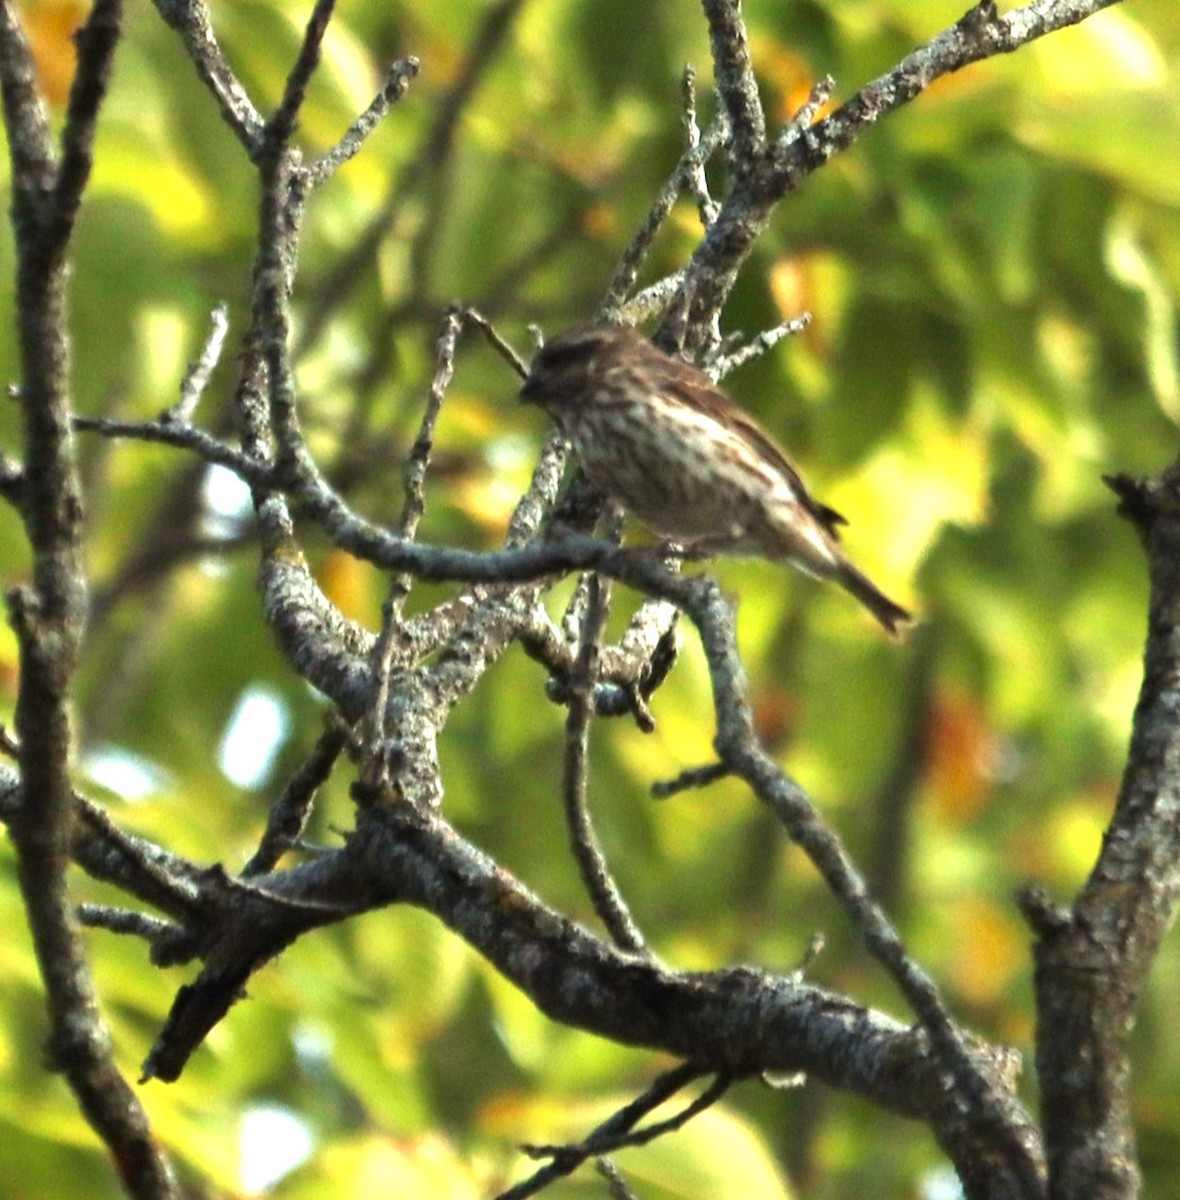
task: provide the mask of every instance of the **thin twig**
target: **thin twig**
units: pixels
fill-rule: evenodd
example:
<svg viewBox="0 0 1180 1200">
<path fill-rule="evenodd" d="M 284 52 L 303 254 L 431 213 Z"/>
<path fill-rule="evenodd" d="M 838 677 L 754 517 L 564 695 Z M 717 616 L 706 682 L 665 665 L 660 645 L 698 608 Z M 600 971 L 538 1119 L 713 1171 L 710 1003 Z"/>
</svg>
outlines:
<svg viewBox="0 0 1180 1200">
<path fill-rule="evenodd" d="M 528 378 L 528 365 L 514 349 L 498 332 L 487 317 L 474 308 L 467 307 L 462 310 L 463 319 L 481 331 L 490 344 L 510 366 L 521 379 Z"/>
<path fill-rule="evenodd" d="M 821 79 L 812 87 L 807 100 L 784 126 L 777 142 L 777 150 L 784 150 L 811 127 L 819 110 L 827 103 L 835 86 L 835 80 L 829 75 Z"/>
<path fill-rule="evenodd" d="M 453 308 L 446 315 L 436 345 L 435 369 L 418 434 L 410 453 L 406 468 L 403 509 L 397 525 L 398 534 L 407 541 L 413 541 L 425 508 L 425 483 L 438 418 L 444 398 L 454 376 L 457 342 L 463 326 L 462 313 Z M 404 603 L 410 593 L 413 580 L 410 574 L 401 572 L 391 579 L 382 613 L 382 627 L 373 649 L 374 698 L 369 720 L 368 744 L 376 749 L 383 746 L 391 677 L 398 644 Z M 380 782 L 387 778 L 389 764 L 385 756 L 379 753 L 374 764 L 377 774 L 371 782 Z"/>
<path fill-rule="evenodd" d="M 101 840 L 108 861 L 118 860 L 117 881 L 122 889 L 168 912 L 179 919 L 189 919 L 197 914 L 201 891 L 195 881 L 196 873 L 187 861 L 141 838 L 122 830 L 102 806 L 75 791 L 72 798 L 83 824 Z"/>
<path fill-rule="evenodd" d="M 57 178 L 50 208 L 50 220 L 53 227 L 49 234 L 63 249 L 71 233 L 91 171 L 99 110 L 106 95 L 115 48 L 121 35 L 122 0 L 96 0 L 87 20 L 75 36 L 77 47 L 77 70 L 70 89 L 65 125 L 61 137 L 61 152 Z"/>
<path fill-rule="evenodd" d="M 707 231 L 715 221 L 720 205 L 710 196 L 705 169 L 705 165 L 711 155 L 702 150 L 702 138 L 697 116 L 695 70 L 690 63 L 685 69 L 682 79 L 682 97 L 683 113 L 682 120 L 689 156 L 686 161 L 684 174 L 685 188 L 695 199 L 702 228 Z M 728 119 L 722 111 L 713 125 L 722 145 L 729 137 Z"/>
<path fill-rule="evenodd" d="M 253 160 L 256 155 L 264 122 L 225 58 L 212 26 L 209 10 L 204 0 L 152 0 L 162 19 L 179 34 L 182 43 L 200 78 L 215 98 L 223 119 Z"/>
<path fill-rule="evenodd" d="M 688 189 L 696 195 L 698 177 L 703 178 L 703 167 L 719 146 L 723 145 L 729 136 L 728 123 L 723 119 L 715 121 L 703 138 L 690 139 L 688 147 L 658 192 L 656 198 L 636 233 L 621 255 L 598 308 L 612 319 L 626 302 L 628 293 L 633 286 L 659 232 L 680 196 Z M 695 131 L 695 119 L 690 128 Z"/>
<path fill-rule="evenodd" d="M 669 798 L 686 790 L 705 787 L 732 774 L 732 770 L 724 763 L 719 762 L 686 769 L 672 779 L 654 782 L 649 789 L 653 798 L 662 799 Z"/>
<path fill-rule="evenodd" d="M 1000 16 L 991 0 L 972 5 L 960 20 L 934 37 L 876 79 L 863 86 L 848 102 L 789 142 L 775 146 L 769 162 L 774 171 L 767 200 L 771 204 L 799 187 L 805 177 L 850 145 L 887 115 L 913 100 L 938 79 L 984 59 L 1011 52 L 1046 35 L 1082 21 L 1120 0 L 1035 0 Z"/>
<path fill-rule="evenodd" d="M 608 587 L 597 575 L 587 577 L 587 601 L 582 621 L 581 644 L 572 676 L 565 736 L 565 755 L 563 781 L 563 798 L 570 843 L 584 883 L 600 918 L 619 947 L 639 954 L 646 952 L 646 944 L 624 901 L 603 854 L 590 816 L 587 785 L 589 737 L 599 643 L 607 618 L 610 600 Z"/>
<path fill-rule="evenodd" d="M 319 62 L 324 37 L 335 7 L 335 0 L 316 0 L 296 60 L 288 74 L 281 103 L 263 129 L 263 140 L 277 147 L 285 146 L 293 134 L 296 127 L 299 112 L 305 99 L 307 86 Z"/>
<path fill-rule="evenodd" d="M 632 1129 L 638 1121 L 673 1096 L 691 1081 L 706 1072 L 691 1062 L 672 1069 L 657 1078 L 644 1093 L 615 1113 L 595 1129 L 580 1146 L 584 1146 L 596 1137 L 605 1138 Z M 579 1155 L 579 1147 L 567 1147 L 562 1158 L 547 1164 L 525 1180 L 499 1194 L 495 1200 L 522 1200 L 536 1193 L 553 1180 L 569 1174 L 595 1153 L 592 1149 Z"/>
<path fill-rule="evenodd" d="M 317 790 L 327 781 L 338 758 L 348 742 L 348 731 L 342 722 L 332 720 L 304 761 L 290 778 L 270 809 L 266 828 L 257 849 L 242 869 L 242 878 L 268 873 L 275 867 L 283 854 L 296 845 L 307 823 Z"/>
<path fill-rule="evenodd" d="M 174 934 L 178 928 L 176 923 L 133 910 L 121 909 L 94 903 L 84 903 L 78 906 L 78 917 L 81 924 L 91 928 L 100 928 L 111 932 L 138 937 L 154 945 L 161 937 Z"/>
<path fill-rule="evenodd" d="M 167 444 L 193 452 L 204 462 L 223 466 L 252 487 L 273 488 L 278 481 L 273 466 L 222 441 L 213 435 L 193 426 L 163 421 L 127 422 L 106 418 L 74 416 L 72 422 L 75 430 L 95 432 L 105 437 Z"/>
<path fill-rule="evenodd" d="M 634 1192 L 630 1189 L 616 1164 L 609 1157 L 599 1156 L 595 1161 L 595 1168 L 607 1183 L 608 1193 L 610 1200 L 639 1200 Z"/>
<path fill-rule="evenodd" d="M 198 357 L 190 366 L 181 384 L 179 399 L 175 405 L 161 414 L 160 420 L 167 423 L 189 425 L 212 374 L 220 358 L 229 327 L 228 304 L 221 302 L 213 310 L 209 333 Z"/>
<path fill-rule="evenodd" d="M 733 138 L 731 156 L 740 169 L 744 169 L 760 155 L 765 144 L 766 124 L 750 53 L 747 33 L 741 10 L 740 0 L 702 0 L 709 28 L 716 84 L 732 126 Z"/>
<path fill-rule="evenodd" d="M 352 124 L 336 145 L 307 166 L 306 178 L 309 189 L 320 186 L 333 176 L 336 171 L 360 151 L 366 139 L 376 128 L 392 106 L 407 93 L 412 79 L 419 73 L 420 61 L 415 55 L 394 61 L 389 69 L 382 87 L 368 107 Z"/>
<path fill-rule="evenodd" d="M 1007 1117 L 1011 1108 L 997 1081 L 986 1076 L 947 1009 L 937 984 L 907 951 L 903 941 L 871 893 L 838 836 L 827 827 L 808 794 L 771 759 L 755 737 L 751 710 L 744 696 L 744 682 L 734 636 L 732 610 L 712 580 L 699 578 L 689 581 L 693 593 L 685 607 L 700 630 L 713 684 L 718 730 L 715 745 L 722 762 L 743 779 L 776 816 L 793 841 L 803 849 L 834 895 L 841 901 L 868 948 L 895 981 L 930 1034 L 932 1043 L 964 1102 L 978 1108 L 996 1130 L 1001 1150 L 1012 1174 L 1030 1184 L 1039 1179 L 1039 1164 Z"/>
<path fill-rule="evenodd" d="M 601 1127 L 576 1146 L 554 1145 L 526 1145 L 522 1148 L 531 1158 L 550 1157 L 563 1158 L 572 1153 L 578 1155 L 582 1161 L 591 1156 L 644 1145 L 681 1128 L 695 1116 L 706 1110 L 722 1098 L 734 1082 L 733 1076 L 722 1071 L 701 1094 L 681 1110 L 670 1117 L 638 1130 L 605 1130 Z"/>
<path fill-rule="evenodd" d="M 644 288 L 626 301 L 618 310 L 618 317 L 624 324 L 637 325 L 665 315 L 681 293 L 682 286 L 686 276 L 685 270 L 681 269 Z"/>
<path fill-rule="evenodd" d="M 8 0 L 0 3 L 0 93 L 11 166 L 11 216 L 16 260 L 15 310 L 19 344 L 21 413 L 25 477 L 20 511 L 32 559 L 25 583 L 7 592 L 9 620 L 19 645 L 19 694 L 14 718 L 20 745 L 20 792 L 8 825 L 16 855 L 16 872 L 45 996 L 48 1025 L 46 1044 L 51 1068 L 64 1076 L 88 1122 L 118 1165 L 123 1189 L 136 1200 L 171 1200 L 180 1193 L 169 1160 L 155 1140 L 145 1110 L 114 1059 L 111 1030 L 102 1016 L 90 964 L 79 933 L 66 875 L 75 804 L 71 780 L 73 741 L 73 691 L 87 612 L 84 511 L 71 416 L 73 406 L 68 288 L 71 237 L 91 167 L 97 119 L 108 87 L 122 20 L 121 0 L 96 0 L 77 35 L 78 59 L 62 133 L 60 162 L 55 163 L 44 106 L 37 92 L 35 66 L 29 43 Z"/>
<path fill-rule="evenodd" d="M 463 312 L 453 309 L 445 315 L 442 329 L 437 339 L 435 369 L 418 433 L 409 455 L 405 473 L 403 509 L 396 527 L 401 537 L 413 540 L 425 510 L 424 487 L 434 440 L 435 431 L 444 398 L 454 376 L 457 344 L 463 325 Z"/>
<path fill-rule="evenodd" d="M 383 240 L 396 225 L 407 203 L 443 171 L 453 152 L 459 120 L 504 43 L 523 0 L 500 0 L 486 9 L 471 48 L 454 82 L 435 107 L 433 120 L 415 159 L 406 165 L 390 183 L 387 197 L 349 253 L 315 287 L 315 296 L 303 320 L 300 335 L 291 356 L 299 361 L 322 335 L 331 315 L 351 296 L 375 258 Z M 435 203 L 428 212 L 431 228 L 442 216 L 441 205 Z"/>
<path fill-rule="evenodd" d="M 811 323 L 811 314 L 806 312 L 759 334 L 737 350 L 714 357 L 705 364 L 708 374 L 717 381 L 724 379 L 735 370 L 766 353 L 785 337 L 802 332 Z"/>
</svg>

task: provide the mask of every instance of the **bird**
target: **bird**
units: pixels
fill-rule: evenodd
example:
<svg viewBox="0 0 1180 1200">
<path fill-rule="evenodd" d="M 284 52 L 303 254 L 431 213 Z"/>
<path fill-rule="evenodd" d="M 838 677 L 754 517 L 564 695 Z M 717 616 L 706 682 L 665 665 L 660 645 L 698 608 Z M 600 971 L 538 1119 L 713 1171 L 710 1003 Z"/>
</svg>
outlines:
<svg viewBox="0 0 1180 1200">
<path fill-rule="evenodd" d="M 577 326 L 544 343 L 534 356 L 520 393 L 523 402 L 544 408 L 570 443 L 585 475 L 594 486 L 617 501 L 655 535 L 678 542 L 694 555 L 728 554 L 784 561 L 810 576 L 833 581 L 861 603 L 890 635 L 899 639 L 914 621 L 911 612 L 888 597 L 848 557 L 840 543 L 839 527 L 848 523 L 840 513 L 815 499 L 790 461 L 768 433 L 699 367 L 665 352 L 633 327 L 596 323 Z"/>
</svg>

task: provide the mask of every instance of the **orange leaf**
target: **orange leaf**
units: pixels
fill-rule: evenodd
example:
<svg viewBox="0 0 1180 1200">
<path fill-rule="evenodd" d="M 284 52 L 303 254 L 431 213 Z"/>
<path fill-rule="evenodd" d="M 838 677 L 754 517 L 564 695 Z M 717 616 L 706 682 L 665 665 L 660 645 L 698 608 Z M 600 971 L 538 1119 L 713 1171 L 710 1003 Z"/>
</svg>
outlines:
<svg viewBox="0 0 1180 1200">
<path fill-rule="evenodd" d="M 35 63 L 42 94 L 51 107 L 63 107 L 66 101 L 76 68 L 76 57 L 73 35 L 84 22 L 87 6 L 79 0 L 41 0 L 27 6 L 24 13 L 24 25 Z"/>
<path fill-rule="evenodd" d="M 997 748 L 995 736 L 989 728 L 981 706 L 975 698 L 957 692 L 944 692 L 936 696 L 927 728 L 927 775 L 931 798 L 936 812 L 947 821 L 957 824 L 972 820 L 985 804 Z"/>
</svg>

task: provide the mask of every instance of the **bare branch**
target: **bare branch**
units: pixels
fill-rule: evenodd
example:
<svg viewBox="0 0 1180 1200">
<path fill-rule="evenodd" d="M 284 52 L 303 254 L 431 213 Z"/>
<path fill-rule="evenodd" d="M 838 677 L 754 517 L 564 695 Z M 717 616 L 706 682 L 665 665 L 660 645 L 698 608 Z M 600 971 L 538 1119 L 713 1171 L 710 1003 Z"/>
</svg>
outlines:
<svg viewBox="0 0 1180 1200">
<path fill-rule="evenodd" d="M 414 540 L 425 506 L 425 483 L 437 422 L 443 401 L 454 375 L 456 348 L 463 323 L 460 311 L 452 309 L 446 316 L 436 346 L 436 366 L 418 434 L 406 465 L 403 508 L 398 524 L 399 535 L 408 540 Z M 369 720 L 368 742 L 374 753 L 373 766 L 378 774 L 372 782 L 387 779 L 388 763 L 382 751 L 390 691 L 390 679 L 400 640 L 403 606 L 411 591 L 412 576 L 403 572 L 391 579 L 382 615 L 382 628 L 373 649 L 374 698 Z"/>
<path fill-rule="evenodd" d="M 627 1185 L 625 1180 L 613 1160 L 604 1156 L 599 1156 L 594 1163 L 598 1172 L 607 1183 L 609 1200 L 639 1200 Z"/>
<path fill-rule="evenodd" d="M 599 1127 L 577 1147 L 528 1145 L 524 1148 L 531 1157 L 564 1157 L 571 1152 L 589 1157 L 629 1147 L 646 1145 L 664 1135 L 682 1128 L 694 1117 L 720 1100 L 733 1084 L 733 1077 L 721 1072 L 700 1095 L 679 1112 L 666 1119 L 639 1130 L 628 1130 Z M 628 1106 L 628 1116 L 634 1106 Z"/>
<path fill-rule="evenodd" d="M 37 88 L 36 70 L 27 40 L 10 1 L 6 0 L 0 5 L 0 91 L 11 166 L 11 176 L 15 203 L 22 203 L 27 216 L 32 219 L 34 215 L 35 196 L 47 194 L 55 184 L 57 171 L 47 113 Z"/>
<path fill-rule="evenodd" d="M 817 113 L 827 102 L 836 85 L 832 76 L 827 76 L 812 87 L 807 100 L 794 115 L 784 128 L 779 137 L 777 148 L 782 151 L 799 137 L 806 133 L 813 123 Z"/>
<path fill-rule="evenodd" d="M 259 149 L 264 122 L 225 58 L 212 27 L 209 10 L 204 0 L 152 0 L 162 19 L 179 34 L 184 48 L 202 81 L 214 96 L 224 120 L 253 160 Z"/>
<path fill-rule="evenodd" d="M 241 870 L 242 878 L 266 874 L 273 870 L 283 855 L 296 845 L 306 825 L 317 790 L 327 781 L 338 758 L 348 741 L 348 733 L 342 722 L 332 721 L 272 805 L 268 817 L 266 829 L 256 851 Z"/>
<path fill-rule="evenodd" d="M 305 98 L 307 86 L 319 63 L 323 39 L 335 7 L 335 0 L 315 0 L 315 4 L 307 25 L 297 58 L 286 80 L 283 97 L 276 111 L 266 123 L 262 132 L 263 141 L 276 147 L 285 146 L 294 133 L 299 113 Z"/>
<path fill-rule="evenodd" d="M 556 1179 L 569 1175 L 590 1158 L 628 1146 L 642 1145 L 683 1126 L 693 1116 L 715 1103 L 731 1085 L 728 1076 L 721 1075 L 695 1100 L 675 1116 L 638 1131 L 634 1129 L 636 1123 L 672 1096 L 701 1072 L 693 1064 L 686 1064 L 660 1076 L 644 1094 L 608 1118 L 581 1142 L 573 1145 L 549 1146 L 526 1145 L 521 1148 L 532 1158 L 546 1157 L 554 1160 L 522 1182 L 500 1194 L 497 1200 L 521 1200 L 536 1193 Z"/>
<path fill-rule="evenodd" d="M 686 790 L 705 787 L 732 774 L 732 769 L 725 764 L 719 762 L 683 770 L 674 779 L 652 783 L 650 790 L 653 798 L 660 799 L 670 798 Z"/>
<path fill-rule="evenodd" d="M 420 61 L 414 55 L 393 62 L 389 69 L 382 87 L 363 114 L 357 118 L 336 145 L 308 166 L 306 176 L 309 187 L 317 187 L 323 184 L 344 164 L 359 152 L 368 136 L 374 131 L 393 105 L 405 95 L 409 88 L 410 82 L 419 73 Z"/>
<path fill-rule="evenodd" d="M 716 83 L 732 128 L 732 162 L 738 173 L 747 170 L 762 153 L 766 138 L 766 124 L 749 50 L 748 39 L 739 0 L 703 0 L 703 7 L 709 28 Z"/>
<path fill-rule="evenodd" d="M 98 433 L 105 437 L 164 444 L 191 451 L 205 462 L 225 467 L 251 486 L 263 488 L 275 486 L 277 476 L 273 466 L 229 445 L 212 435 L 193 426 L 162 420 L 147 422 L 126 422 L 105 418 L 75 416 L 72 421 L 73 429 Z"/>
<path fill-rule="evenodd" d="M 78 931 L 65 873 L 74 805 L 70 776 L 72 744 L 71 695 L 88 605 L 83 555 L 83 506 L 71 426 L 72 390 L 67 294 L 69 241 L 90 169 L 95 125 L 105 92 L 120 25 L 120 0 L 96 0 L 79 38 L 79 59 L 68 106 L 60 165 L 54 164 L 29 46 L 7 0 L 0 4 L 0 88 L 12 167 L 12 220 L 17 259 L 16 300 L 21 379 L 17 395 L 22 415 L 24 457 L 20 512 L 32 552 L 31 580 L 8 593 L 9 617 L 20 647 L 20 675 L 15 724 L 20 744 L 20 788 L 8 824 L 17 858 L 17 873 L 48 1006 L 50 1062 L 66 1078 L 87 1120 L 109 1149 L 129 1196 L 165 1200 L 179 1195 L 170 1164 L 155 1141 L 143 1107 L 114 1062 L 110 1032 L 101 1015 L 91 971 Z"/>
<path fill-rule="evenodd" d="M 582 621 L 581 644 L 572 676 L 565 739 L 563 798 L 570 843 L 584 883 L 600 918 L 619 947 L 635 953 L 646 953 L 645 940 L 630 913 L 605 859 L 590 817 L 588 790 L 589 760 L 589 736 L 599 644 L 609 611 L 610 596 L 607 586 L 597 575 L 587 579 L 587 601 Z"/>
<path fill-rule="evenodd" d="M 175 405 L 161 414 L 160 421 L 186 426 L 190 423 L 211 376 L 220 358 L 229 326 L 228 305 L 223 302 L 216 306 L 211 316 L 210 332 L 198 357 L 190 366 L 181 385 L 179 399 Z"/>
<path fill-rule="evenodd" d="M 707 371 L 715 380 L 721 380 L 745 364 L 765 354 L 786 337 L 802 332 L 811 323 L 811 313 L 803 313 L 757 335 L 737 350 L 717 356 L 707 363 Z"/>
<path fill-rule="evenodd" d="M 386 199 L 352 249 L 315 288 L 317 297 L 306 314 L 292 355 L 297 361 L 314 345 L 326 327 L 329 317 L 352 293 L 376 255 L 383 240 L 396 224 L 411 191 L 411 183 L 424 188 L 444 170 L 451 156 L 460 117 L 500 51 L 524 0 L 497 0 L 485 12 L 471 48 L 456 79 L 435 109 L 435 116 L 416 158 L 391 181 Z M 442 195 L 430 206 L 428 223 L 416 238 L 414 272 L 419 274 L 438 224 L 446 210 Z M 313 164 L 311 180 L 316 181 Z"/>
<path fill-rule="evenodd" d="M 703 214 L 714 212 L 704 189 L 704 166 L 719 147 L 723 146 L 729 138 L 729 124 L 725 118 L 718 119 L 702 139 L 695 123 L 695 110 L 691 109 L 687 118 L 688 147 L 660 190 L 651 208 L 634 236 L 620 257 L 599 307 L 609 321 L 620 312 L 658 233 L 680 196 L 687 190 L 691 190 Z"/>
<path fill-rule="evenodd" d="M 695 79 L 695 71 L 690 64 L 685 70 L 682 80 L 683 125 L 688 150 L 698 152 L 699 161 L 692 164 L 686 172 L 686 189 L 693 197 L 696 202 L 702 228 L 707 230 L 716 218 L 720 206 L 709 194 L 708 183 L 704 168 L 708 156 L 701 156 L 702 138 L 697 118 Z M 714 128 L 721 130 L 724 142 L 729 138 L 728 119 L 723 111 L 718 117 Z"/>
<path fill-rule="evenodd" d="M 1174 467 L 1157 480 L 1135 481 L 1121 477 L 1109 481 L 1122 498 L 1122 511 L 1140 530 L 1147 553 L 1151 584 L 1143 680 L 1134 715 L 1129 753 L 1115 811 L 1093 871 L 1070 907 L 1061 910 L 1025 897 L 1024 909 L 1036 931 L 1037 1056 L 1048 1155 L 1054 1184 L 1061 1196 L 1081 1188 L 1090 1194 L 1100 1179 L 1104 1196 L 1137 1196 L 1141 1185 L 1135 1140 L 1128 1043 L 1147 976 L 1180 903 L 1180 834 L 1175 817 L 1176 762 L 1180 761 L 1180 730 L 1174 717 L 1180 700 L 1180 652 L 1176 615 L 1180 608 L 1180 526 L 1177 516 L 1177 481 Z"/>
<path fill-rule="evenodd" d="M 121 35 L 122 0 L 96 0 L 88 18 L 76 36 L 78 54 L 76 73 L 71 85 L 52 211 L 52 229 L 46 233 L 64 246 L 72 230 L 81 202 L 82 194 L 90 175 L 98 113 L 107 91 L 115 48 Z"/>
<path fill-rule="evenodd" d="M 493 347 L 522 380 L 528 376 L 528 366 L 520 356 L 511 346 L 495 329 L 487 317 L 473 308 L 466 308 L 461 311 L 464 320 L 479 329 Z"/>
</svg>

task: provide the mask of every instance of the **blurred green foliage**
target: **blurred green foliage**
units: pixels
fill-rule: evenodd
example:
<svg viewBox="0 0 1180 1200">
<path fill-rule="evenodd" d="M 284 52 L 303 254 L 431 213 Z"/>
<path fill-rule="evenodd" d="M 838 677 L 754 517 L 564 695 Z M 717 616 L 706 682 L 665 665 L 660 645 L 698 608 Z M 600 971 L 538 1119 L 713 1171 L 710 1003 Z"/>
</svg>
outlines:
<svg viewBox="0 0 1180 1200">
<path fill-rule="evenodd" d="M 807 308 L 813 325 L 729 382 L 791 450 L 820 496 L 849 515 L 853 557 L 922 613 L 922 628 L 903 650 L 884 643 L 847 598 L 767 566 L 720 564 L 725 587 L 741 596 L 740 633 L 762 729 L 870 871 L 910 941 L 971 1025 L 1028 1051 L 1032 1044 L 1029 940 L 1011 900 L 1015 885 L 1036 878 L 1066 897 L 1086 875 L 1116 792 L 1137 683 L 1147 594 L 1140 552 L 1099 474 L 1156 471 L 1174 456 L 1180 395 L 1175 299 L 1180 278 L 1180 12 L 1173 0 L 1142 0 L 944 81 L 868 134 L 782 206 L 739 283 L 724 324 L 752 333 Z M 524 348 L 529 321 L 553 331 L 591 314 L 615 260 L 680 151 L 679 77 L 686 61 L 698 67 L 702 109 L 712 111 L 705 23 L 691 0 L 526 0 L 444 145 L 435 124 L 492 4 L 475 0 L 341 1 L 301 125 L 308 150 L 327 149 L 368 102 L 393 57 L 420 54 L 422 75 L 360 155 L 311 202 L 297 296 L 304 422 L 318 457 L 361 510 L 381 521 L 397 513 L 403 456 L 424 398 L 441 307 L 455 298 L 482 307 Z M 667 1063 L 552 1025 L 447 932 L 418 913 L 391 910 L 307 938 L 264 971 L 177 1084 L 143 1089 L 150 1115 L 199 1195 L 480 1197 L 527 1169 L 513 1144 L 577 1137 Z M 323 707 L 280 661 L 259 613 L 252 552 L 199 467 L 174 451 L 84 441 L 96 610 L 78 697 L 81 777 L 123 823 L 201 861 L 241 866 L 260 831 L 268 802 L 318 731 Z M 78 409 L 147 418 L 167 407 L 220 299 L 240 332 L 258 195 L 250 169 L 172 35 L 148 4 L 131 5 L 79 235 L 73 295 Z M 817 930 L 828 940 L 813 977 L 907 1017 L 802 858 L 734 784 L 654 804 L 647 786 L 711 756 L 708 682 L 689 636 L 678 668 L 655 702 L 656 734 L 601 723 L 594 732 L 594 802 L 605 847 L 639 921 L 670 963 L 704 969 L 744 960 L 791 970 Z M 749 1083 L 678 1137 L 618 1159 L 645 1198 L 934 1196 L 947 1170 L 924 1131 L 812 1086 L 776 1093 Z M 568 854 L 558 800 L 562 713 L 545 702 L 540 668 L 513 652 L 455 715 L 442 749 L 449 816 L 546 899 L 592 921 Z M 117 1195 L 112 1173 L 61 1083 L 42 1070 L 41 998 L 6 849 L 1 849 L 0 1173 L 7 1198 Z M 840 100 L 959 16 L 963 0 L 747 0 L 753 51 L 769 115 L 781 124 L 822 74 L 835 75 Z M 543 432 L 500 362 L 473 340 L 443 412 L 424 537 L 472 546 L 495 545 Z M 1180 954 L 1167 944 L 1136 1037 L 1138 1114 L 1151 1193 L 1180 1195 L 1180 1049 L 1174 1009 Z M 87 935 L 123 1067 L 134 1074 L 184 973 L 157 973 L 138 945 L 101 933 Z M 265 112 L 278 98 L 310 5 L 289 0 L 244 0 L 212 6 L 229 58 Z M 251 788 L 228 781 L 217 752 L 241 695 L 260 686 L 277 698 L 287 729 L 272 769 Z M 22 6 L 56 120 L 61 117 L 81 0 L 31 0 Z M 353 617 L 376 624 L 384 580 L 321 546 L 315 561 L 324 587 Z M 684 203 L 662 233 L 644 279 L 678 267 L 700 236 L 694 208 Z M 9 583 L 28 567 L 24 543 L 8 511 L 0 513 L 0 562 Z M 11 283 L 0 290 L 0 376 L 16 379 Z M 345 778 L 332 781 L 314 836 L 351 823 Z M 228 352 L 198 415 L 222 424 L 235 362 Z M 374 254 L 338 269 L 387 202 L 394 217 Z M 291 1112 L 308 1141 L 266 1135 L 244 1115 Z M 9 720 L 15 677 L 15 642 L 0 631 L 0 701 Z M 550 1195 L 602 1195 L 588 1170 Z M 16 410 L 0 410 L 0 445 L 17 451 Z M 0 278 L 12 280 L 11 233 L 0 236 Z"/>
</svg>

